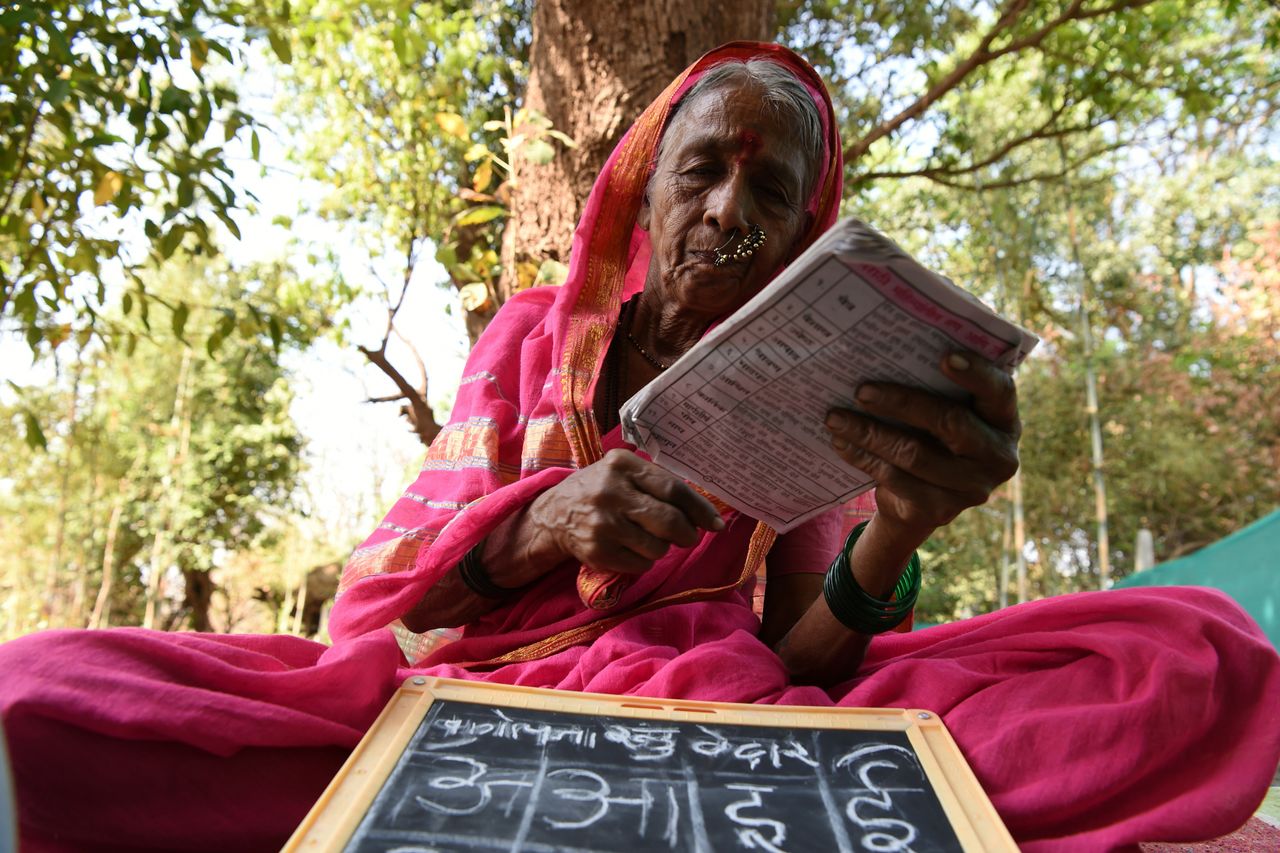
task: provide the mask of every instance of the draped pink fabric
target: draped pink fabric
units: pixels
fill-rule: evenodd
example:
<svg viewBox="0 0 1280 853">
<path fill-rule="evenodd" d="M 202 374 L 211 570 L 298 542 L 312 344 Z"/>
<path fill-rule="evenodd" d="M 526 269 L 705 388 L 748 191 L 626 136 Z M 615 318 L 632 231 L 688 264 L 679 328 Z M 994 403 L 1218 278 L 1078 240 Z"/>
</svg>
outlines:
<svg viewBox="0 0 1280 853">
<path fill-rule="evenodd" d="M 1280 699 L 1280 661 L 1250 618 L 1221 593 L 1196 588 L 1127 590 L 1059 597 L 920 632 L 877 637 L 857 677 L 831 690 L 791 685 L 779 659 L 756 638 L 760 623 L 752 608 L 753 554 L 773 539 L 752 521 L 726 509 L 727 529 L 670 555 L 630 586 L 612 590 L 603 610 L 583 602 L 581 567 L 567 565 L 543 578 L 527 595 L 468 626 L 460 640 L 436 647 L 398 625 L 398 618 L 497 522 L 622 440 L 595 432 L 586 407 L 621 297 L 638 286 L 648 246 L 634 227 L 635 165 L 652 152 L 672 103 L 710 63 L 727 57 L 766 56 L 797 70 L 827 117 L 830 109 L 809 66 L 778 47 L 737 44 L 710 55 L 677 80 L 620 145 L 597 185 L 577 234 L 569 285 L 521 293 L 504 307 L 469 360 L 453 418 L 429 452 L 422 474 L 350 561 L 332 620 L 333 647 L 290 637 L 171 634 L 133 629 L 45 632 L 0 645 L 0 707 L 14 765 L 24 840 L 33 849 L 272 849 L 286 838 L 401 680 L 414 672 L 572 690 L 738 702 L 931 708 L 940 713 L 999 811 L 1025 850 L 1116 850 L 1139 841 L 1203 839 L 1229 831 L 1246 819 L 1261 798 L 1280 755 L 1274 711 Z M 838 140 L 828 140 L 829 169 L 817 194 L 815 222 L 828 223 L 838 200 Z M 807 554 L 831 536 L 815 527 L 784 551 Z"/>
</svg>

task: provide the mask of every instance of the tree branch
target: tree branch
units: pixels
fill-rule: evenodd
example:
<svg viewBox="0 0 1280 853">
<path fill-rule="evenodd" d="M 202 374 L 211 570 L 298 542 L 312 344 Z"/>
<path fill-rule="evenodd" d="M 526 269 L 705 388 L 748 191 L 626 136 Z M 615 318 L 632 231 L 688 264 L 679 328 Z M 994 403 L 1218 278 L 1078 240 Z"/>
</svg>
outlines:
<svg viewBox="0 0 1280 853">
<path fill-rule="evenodd" d="M 951 71 L 935 82 L 914 102 L 889 119 L 881 123 L 846 148 L 844 152 L 845 163 L 852 163 L 864 155 L 874 143 L 891 134 L 908 121 L 918 118 L 932 105 L 959 85 L 975 71 L 1006 55 L 1029 48 L 1036 48 L 1054 31 L 1069 22 L 1086 20 L 1121 11 L 1148 5 L 1156 0 L 1119 0 L 1109 5 L 1091 9 L 1083 9 L 1084 0 L 1073 0 L 1061 14 L 1038 29 L 999 48 L 991 49 L 995 39 L 1012 28 L 1030 3 L 1030 0 L 1010 0 L 998 19 L 971 54 L 959 62 Z"/>
<path fill-rule="evenodd" d="M 919 177 L 933 178 L 969 174 L 996 163 L 1015 149 L 1033 141 L 1054 139 L 1097 129 L 1104 123 L 1100 121 L 1065 127 L 1053 128 L 1053 124 L 1065 108 L 1065 104 L 1038 128 L 1003 144 L 982 160 L 974 161 L 964 166 L 936 167 L 925 166 L 919 169 L 900 171 L 871 171 L 854 176 L 849 180 L 850 185 L 856 185 L 873 179 Z"/>
<path fill-rule="evenodd" d="M 442 428 L 435 420 L 433 412 L 425 397 L 425 390 L 419 393 L 386 358 L 385 348 L 378 350 L 362 347 L 357 347 L 368 361 L 376 367 L 392 381 L 400 392 L 398 395 L 381 398 L 370 398 L 375 402 L 388 402 L 404 398 L 406 402 L 400 412 L 408 419 L 413 430 L 424 445 L 429 445 Z"/>
<path fill-rule="evenodd" d="M 970 173 L 976 169 L 965 168 L 953 171 L 924 169 L 915 171 L 870 173 L 860 176 L 850 183 L 862 183 L 875 178 L 891 178 L 924 177 L 934 182 L 951 188 L 979 192 L 989 190 L 1010 188 L 1032 183 L 1055 181 L 1062 179 L 1081 166 L 1103 155 L 1125 148 L 1130 143 L 1126 141 L 1113 143 L 1091 150 L 1070 163 L 1062 170 L 1036 173 L 1031 175 L 981 183 L 968 183 L 951 179 L 955 175 Z"/>
</svg>

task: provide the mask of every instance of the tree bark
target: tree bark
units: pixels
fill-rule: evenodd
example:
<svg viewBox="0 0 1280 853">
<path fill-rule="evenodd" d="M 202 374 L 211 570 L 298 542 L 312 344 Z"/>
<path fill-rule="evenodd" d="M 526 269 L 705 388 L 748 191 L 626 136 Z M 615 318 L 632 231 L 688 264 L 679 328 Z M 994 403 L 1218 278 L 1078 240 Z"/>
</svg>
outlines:
<svg viewBox="0 0 1280 853">
<path fill-rule="evenodd" d="M 115 549 L 116 540 L 128 492 L 125 480 L 121 479 L 108 524 L 103 552 L 102 573 L 101 583 L 87 627 L 93 629 L 107 627 L 110 622 L 110 603 L 116 568 Z"/>
<path fill-rule="evenodd" d="M 212 630 L 209 614 L 215 585 L 207 570 L 182 568 L 185 584 L 183 608 L 187 611 L 191 630 L 199 632 L 208 632 Z"/>
<path fill-rule="evenodd" d="M 549 259 L 567 264 L 573 230 L 596 175 L 629 125 L 678 73 L 703 53 L 724 42 L 741 39 L 766 40 L 772 32 L 774 0 L 744 0 L 730 5 L 706 0 L 656 0 L 650 3 L 590 2 L 583 0 L 538 0 L 534 8 L 529 80 L 524 105 L 539 112 L 578 143 L 576 150 L 557 145 L 557 157 L 548 165 L 521 164 L 503 240 L 499 299 L 504 301 L 520 287 L 519 270 L 536 268 Z"/>
<path fill-rule="evenodd" d="M 1068 233 L 1079 291 L 1079 316 L 1082 351 L 1086 384 L 1086 413 L 1089 423 L 1097 537 L 1097 561 L 1099 589 L 1108 589 L 1110 584 L 1109 524 L 1102 436 L 1101 432 L 1096 370 L 1089 307 L 1091 275 L 1082 258 L 1076 223 L 1076 203 L 1069 175 L 1064 177 L 1064 193 L 1067 206 Z M 1059 139 L 1059 151 L 1064 163 L 1066 159 L 1065 144 Z"/>
</svg>

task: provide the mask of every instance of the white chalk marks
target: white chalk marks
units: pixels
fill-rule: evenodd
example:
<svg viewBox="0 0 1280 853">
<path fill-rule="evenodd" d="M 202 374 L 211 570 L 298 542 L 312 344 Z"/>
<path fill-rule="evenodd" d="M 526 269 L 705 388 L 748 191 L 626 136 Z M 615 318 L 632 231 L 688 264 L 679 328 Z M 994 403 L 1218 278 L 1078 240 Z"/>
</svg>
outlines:
<svg viewBox="0 0 1280 853">
<path fill-rule="evenodd" d="M 904 732 L 790 729 L 705 723 L 639 720 L 442 702 L 427 715 L 348 848 L 355 851 L 394 850 L 751 851 L 755 853 L 803 853 L 809 851 L 897 853 L 959 850 L 959 844 Z"/>
</svg>

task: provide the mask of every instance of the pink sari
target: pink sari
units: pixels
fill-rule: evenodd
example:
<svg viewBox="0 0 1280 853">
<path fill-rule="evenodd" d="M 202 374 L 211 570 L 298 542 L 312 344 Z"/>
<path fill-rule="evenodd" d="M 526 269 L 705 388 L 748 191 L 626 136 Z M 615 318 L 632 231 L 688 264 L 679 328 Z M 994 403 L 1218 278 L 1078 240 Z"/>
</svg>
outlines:
<svg viewBox="0 0 1280 853">
<path fill-rule="evenodd" d="M 831 114 L 821 83 L 803 61 L 777 46 L 736 44 L 714 51 L 677 79 L 628 134 L 602 173 L 575 238 L 574 263 L 565 288 L 525 291 L 505 306 L 470 359 L 452 421 L 430 449 L 421 475 L 350 561 L 331 623 L 332 648 L 292 637 L 167 634 L 136 629 L 45 632 L 0 646 L 0 705 L 14 766 L 23 836 L 30 849 L 142 848 L 231 850 L 271 849 L 288 835 L 402 679 L 415 672 L 573 690 L 741 702 L 930 708 L 941 714 L 1006 823 L 1026 850 L 1118 850 L 1139 841 L 1208 839 L 1239 826 L 1260 800 L 1280 755 L 1274 712 L 1280 697 L 1280 661 L 1247 615 L 1220 593 L 1195 588 L 1130 590 L 1059 597 L 920 632 L 878 637 L 857 677 L 829 691 L 791 685 L 779 659 L 759 641 L 751 590 L 774 538 L 772 531 L 726 509 L 727 530 L 669 555 L 631 585 L 572 565 L 551 573 L 519 600 L 477 621 L 447 646 L 407 631 L 397 620 L 497 522 L 620 441 L 596 430 L 589 403 L 622 297 L 638 287 L 648 247 L 634 226 L 637 196 L 671 104 L 707 66 L 729 57 L 765 56 L 792 68 L 809 85 L 824 116 Z M 827 121 L 828 166 L 812 203 L 816 234 L 833 219 L 839 195 L 838 139 Z"/>
</svg>

